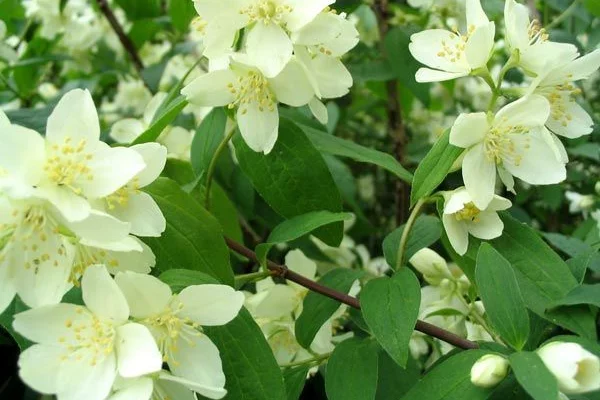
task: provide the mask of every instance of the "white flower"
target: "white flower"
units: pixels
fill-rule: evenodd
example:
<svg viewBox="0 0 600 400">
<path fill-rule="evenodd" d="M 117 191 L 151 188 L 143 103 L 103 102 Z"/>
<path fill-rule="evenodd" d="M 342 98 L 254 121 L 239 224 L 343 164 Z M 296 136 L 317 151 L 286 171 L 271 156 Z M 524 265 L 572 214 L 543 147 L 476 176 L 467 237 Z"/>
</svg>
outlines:
<svg viewBox="0 0 600 400">
<path fill-rule="evenodd" d="M 155 44 L 148 41 L 144 43 L 142 47 L 139 52 L 140 57 L 144 66 L 150 66 L 159 63 L 163 58 L 171 49 L 172 46 L 170 42 L 165 40 L 160 43 Z"/>
<path fill-rule="evenodd" d="M 512 205 L 510 201 L 499 196 L 494 195 L 491 200 L 485 208 L 481 209 L 476 206 L 472 198 L 465 188 L 459 188 L 452 192 L 444 193 L 445 200 L 444 211 L 442 219 L 445 230 L 449 240 L 455 251 L 460 255 L 464 255 L 468 248 L 468 240 L 469 234 L 480 239 L 489 240 L 500 236 L 504 227 L 503 223 L 497 214 L 497 211 L 508 209 Z"/>
<path fill-rule="evenodd" d="M 252 65 L 256 66 L 265 76 L 271 78 L 277 76 L 292 58 L 293 44 L 288 32 L 294 33 L 308 24 L 324 9 L 335 0 L 231 0 L 225 8 L 219 0 L 195 0 L 194 4 L 198 13 L 207 24 L 204 41 L 206 48 L 205 55 L 210 58 L 220 57 L 232 48 L 237 32 L 241 29 L 247 27 L 244 39 L 246 52 Z"/>
<path fill-rule="evenodd" d="M 227 106 L 232 109 L 236 109 L 237 121 L 241 133 L 248 146 L 255 151 L 269 153 L 275 144 L 278 135 L 279 117 L 277 106 L 279 102 L 295 107 L 306 105 L 314 97 L 314 91 L 300 63 L 293 58 L 276 78 L 267 78 L 259 70 L 239 62 L 232 62 L 229 68 L 210 72 L 197 78 L 184 88 L 182 92 L 187 98 L 190 103 L 202 106 Z"/>
<path fill-rule="evenodd" d="M 460 114 L 450 131 L 450 144 L 467 149 L 462 165 L 463 180 L 474 204 L 480 209 L 485 209 L 493 198 L 497 171 L 506 186 L 512 191 L 513 184 L 513 175 L 530 184 L 551 184 L 560 182 L 566 178 L 566 171 L 563 158 L 557 154 L 557 143 L 544 126 L 550 112 L 550 105 L 544 97 L 537 95 L 532 95 L 516 101 L 502 108 L 492 117 L 484 113 Z"/>
<path fill-rule="evenodd" d="M 129 111 L 134 116 L 142 115 L 148 104 L 152 99 L 152 95 L 148 88 L 145 85 L 143 81 L 139 80 L 128 79 L 119 81 L 117 88 L 117 91 L 113 100 L 112 106 L 119 112 L 123 112 L 123 110 Z"/>
<path fill-rule="evenodd" d="M 33 309 L 16 315 L 13 326 L 16 331 L 36 344 L 24 351 L 19 358 L 20 377 L 26 384 L 40 393 L 56 395 L 58 400 L 79 399 L 102 400 L 107 397 L 117 376 L 132 378 L 159 371 L 162 365 L 161 355 L 151 334 L 145 326 L 129 322 L 129 308 L 122 293 L 103 266 L 94 266 L 87 269 L 82 281 L 83 297 L 86 307 L 69 304 L 61 304 Z"/>
<path fill-rule="evenodd" d="M 130 379 L 117 379 L 113 388 L 113 393 L 105 400 L 196 400 L 197 398 L 194 393 L 196 386 L 193 382 L 174 376 L 169 372 L 164 370 L 154 375 Z"/>
<path fill-rule="evenodd" d="M 556 342 L 550 342 L 536 351 L 546 366 L 558 380 L 559 390 L 564 393 L 569 394 L 577 394 L 596 390 L 600 389 L 600 359 L 576 343 Z"/>
<path fill-rule="evenodd" d="M 542 79 L 537 79 L 531 88 L 535 88 L 534 93 L 545 96 L 549 101 L 551 109 L 550 115 L 546 125 L 553 133 L 569 138 L 576 138 L 590 134 L 593 130 L 594 122 L 587 112 L 576 102 L 575 97 L 581 93 L 581 89 L 574 84 L 575 81 L 587 79 L 600 68 L 600 48 L 582 57 L 575 58 L 579 53 L 574 54 L 574 58 L 567 61 L 559 60 L 553 65 L 559 65 L 549 69 Z"/>
<path fill-rule="evenodd" d="M 76 89 L 64 95 L 48 119 L 45 139 L 34 131 L 14 125 L 3 128 L 0 132 L 0 172 L 4 171 L 12 182 L 8 189 L 9 195 L 16 197 L 34 197 L 46 199 L 52 203 L 68 221 L 79 221 L 89 216 L 91 208 L 88 200 L 103 198 L 113 193 L 128 182 L 145 167 L 143 159 L 135 150 L 124 148 L 112 148 L 99 140 L 100 128 L 97 114 L 91 95 L 87 91 Z"/>
<path fill-rule="evenodd" d="M 163 355 L 163 360 L 167 362 L 172 373 L 194 383 L 196 391 L 206 397 L 218 399 L 226 395 L 224 376 L 219 351 L 213 343 L 202 331 L 202 326 L 215 326 L 224 325 L 236 317 L 244 302 L 244 295 L 228 286 L 211 284 L 190 286 L 177 295 L 173 295 L 168 285 L 151 276 L 130 272 L 118 273 L 115 279 L 129 303 L 132 317 L 149 328 L 156 340 Z"/>
<path fill-rule="evenodd" d="M 480 0 L 466 0 L 467 33 L 463 34 L 440 29 L 427 30 L 412 35 L 409 49 L 413 57 L 430 68 L 420 68 L 416 74 L 416 81 L 421 82 L 428 82 L 448 80 L 469 75 L 475 70 L 485 67 L 490 57 L 494 43 L 495 24 L 489 21 L 480 4 Z"/>
<path fill-rule="evenodd" d="M 527 73 L 534 75 L 542 75 L 548 72 L 556 62 L 560 62 L 563 58 L 572 59 L 577 53 L 577 48 L 571 44 L 559 43 L 548 41 L 548 34 L 540 26 L 538 21 L 530 21 L 528 7 L 518 3 L 514 0 L 506 0 L 505 5 L 504 15 L 506 30 L 505 38 L 507 47 L 510 53 L 518 52 L 519 65 L 524 68 Z"/>
<path fill-rule="evenodd" d="M 566 191 L 565 196 L 569 202 L 569 212 L 574 214 L 583 213 L 585 217 L 590 209 L 594 206 L 595 202 L 595 197 L 592 195 L 584 195 L 574 192 L 570 191 Z"/>
<path fill-rule="evenodd" d="M 497 385 L 507 376 L 509 364 L 508 360 L 502 356 L 494 354 L 487 354 L 477 360 L 471 369 L 471 382 L 476 386 L 487 388 L 491 388 Z"/>
<path fill-rule="evenodd" d="M 347 19 L 345 13 L 339 14 L 330 10 L 319 13 L 312 21 L 296 32 L 292 33 L 292 39 L 294 43 L 296 52 L 299 46 L 307 47 L 310 53 L 339 58 L 348 52 L 358 44 L 359 40 L 359 34 L 355 26 L 351 21 Z"/>
<path fill-rule="evenodd" d="M 426 281 L 432 285 L 439 285 L 443 279 L 449 279 L 453 280 L 454 278 L 448 268 L 446 261 L 436 252 L 428 248 L 423 248 L 412 256 L 409 261 L 411 265 L 421 273 Z"/>
</svg>

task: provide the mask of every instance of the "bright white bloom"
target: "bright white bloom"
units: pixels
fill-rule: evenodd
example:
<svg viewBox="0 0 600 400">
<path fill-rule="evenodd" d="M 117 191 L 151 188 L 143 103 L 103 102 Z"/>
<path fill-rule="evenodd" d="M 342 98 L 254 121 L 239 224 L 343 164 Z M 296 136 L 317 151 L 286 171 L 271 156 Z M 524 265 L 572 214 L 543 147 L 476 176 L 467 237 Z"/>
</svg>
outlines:
<svg viewBox="0 0 600 400">
<path fill-rule="evenodd" d="M 557 153 L 557 143 L 544 126 L 550 112 L 549 102 L 543 97 L 538 95 L 532 95 L 516 101 L 502 108 L 493 116 L 481 112 L 459 115 L 450 131 L 450 144 L 467 149 L 462 164 L 463 180 L 475 206 L 481 210 L 485 209 L 493 198 L 497 172 L 505 185 L 512 191 L 513 185 L 513 175 L 530 184 L 553 184 L 563 181 L 566 177 L 566 169 L 563 160 Z"/>
<path fill-rule="evenodd" d="M 575 53 L 570 61 L 558 60 L 558 66 L 551 69 L 542 79 L 538 79 L 533 85 L 534 93 L 545 96 L 550 103 L 551 111 L 546 126 L 555 134 L 569 138 L 576 138 L 592 133 L 594 122 L 588 113 L 576 102 L 575 97 L 581 93 L 581 89 L 573 83 L 577 81 L 587 79 L 600 68 L 600 48 L 582 57 L 576 58 L 579 53 Z"/>
<path fill-rule="evenodd" d="M 160 43 L 155 44 L 149 41 L 145 42 L 141 49 L 140 48 L 139 54 L 143 64 L 147 66 L 151 66 L 160 62 L 166 54 L 170 51 L 172 46 L 170 42 L 165 40 Z"/>
<path fill-rule="evenodd" d="M 117 379 L 113 388 L 113 392 L 106 400 L 196 400 L 197 398 L 194 392 L 196 387 L 195 383 L 173 375 L 170 372 L 162 370 L 157 374 L 131 379 Z"/>
<path fill-rule="evenodd" d="M 570 191 L 566 191 L 565 196 L 569 202 L 569 212 L 573 214 L 582 213 L 586 216 L 590 209 L 594 206 L 595 202 L 595 196 L 591 195 L 584 195 L 574 192 Z"/>
<path fill-rule="evenodd" d="M 152 99 L 152 94 L 146 86 L 143 81 L 139 80 L 128 79 L 119 81 L 116 93 L 112 103 L 109 103 L 108 108 L 117 112 L 129 111 L 134 116 L 138 116 L 143 114 L 147 106 Z"/>
<path fill-rule="evenodd" d="M 187 98 L 190 103 L 202 106 L 227 106 L 231 109 L 236 109 L 237 122 L 241 133 L 248 146 L 255 151 L 269 153 L 274 146 L 278 136 L 279 122 L 278 103 L 283 103 L 295 107 L 306 105 L 314 96 L 314 90 L 301 64 L 293 57 L 279 75 L 274 78 L 267 78 L 259 70 L 239 62 L 232 62 L 229 68 L 210 72 L 197 78 L 184 88 L 182 92 Z M 225 9 L 219 4 L 219 9 Z"/>
<path fill-rule="evenodd" d="M 454 279 L 447 265 L 446 260 L 434 251 L 428 248 L 423 248 L 412 256 L 409 261 L 411 265 L 421 273 L 426 281 L 432 285 L 439 285 L 443 279 Z"/>
<path fill-rule="evenodd" d="M 505 210 L 511 207 L 511 202 L 505 198 L 495 195 L 485 208 L 480 209 L 474 203 L 473 199 L 464 187 L 455 190 L 444 195 L 445 199 L 444 212 L 442 219 L 445 230 L 449 240 L 455 251 L 460 255 L 464 255 L 468 248 L 468 237 L 471 235 L 480 239 L 490 240 L 500 236 L 504 227 L 503 223 L 499 217 L 497 211 Z"/>
<path fill-rule="evenodd" d="M 600 359 L 576 343 L 556 342 L 550 342 L 536 351 L 546 366 L 558 380 L 559 388 L 560 391 L 567 394 L 575 394 L 593 391 L 600 389 Z"/>
<path fill-rule="evenodd" d="M 83 298 L 86 306 L 61 304 L 33 309 L 16 315 L 13 325 L 14 329 L 28 339 L 38 343 L 24 351 L 19 358 L 20 376 L 27 385 L 43 394 L 55 394 L 58 400 L 85 399 L 102 400 L 107 397 L 117 376 L 132 378 L 159 371 L 162 365 L 161 355 L 151 334 L 143 325 L 129 322 L 129 308 L 122 293 L 103 266 L 94 266 L 87 269 L 82 281 Z"/>
<path fill-rule="evenodd" d="M 204 43 L 206 47 L 205 53 L 208 58 L 217 58 L 228 52 L 233 45 L 237 32 L 241 29 L 247 27 L 244 39 L 246 52 L 252 65 L 256 66 L 266 77 L 271 78 L 281 73 L 292 57 L 293 51 L 293 44 L 288 32 L 293 33 L 298 31 L 309 23 L 324 9 L 335 0 L 232 0 L 225 8 L 220 0 L 194 0 L 197 12 L 206 23 Z M 313 35 L 321 35 L 323 26 L 316 26 Z"/>
<path fill-rule="evenodd" d="M 33 197 L 46 199 L 54 205 L 68 221 L 79 221 L 88 217 L 91 211 L 89 200 L 102 198 L 110 195 L 123 186 L 144 169 L 145 165 L 142 157 L 134 150 L 126 148 L 112 148 L 99 140 L 100 128 L 97 114 L 91 95 L 87 91 L 76 89 L 65 94 L 48 119 L 45 139 L 34 131 L 14 125 L 6 126 L 0 131 L 0 173 L 4 173 L 4 178 L 0 177 L 0 188 L 3 180 L 8 187 L 8 195 L 15 197 Z"/>
<path fill-rule="evenodd" d="M 430 68 L 420 68 L 416 74 L 416 81 L 421 82 L 428 82 L 449 80 L 469 75 L 475 70 L 486 67 L 494 45 L 495 24 L 489 21 L 480 4 L 480 0 L 467 0 L 466 5 L 467 31 L 463 34 L 440 29 L 427 30 L 412 35 L 409 49 L 413 57 Z"/>
<path fill-rule="evenodd" d="M 150 329 L 158 344 L 165 361 L 174 375 L 194 383 L 194 390 L 206 397 L 218 399 L 226 395 L 225 378 L 218 349 L 208 337 L 202 333 L 202 326 L 217 326 L 226 324 L 236 317 L 244 302 L 243 294 L 226 285 L 215 285 L 211 284 L 190 286 L 177 295 L 173 295 L 169 286 L 152 276 L 128 272 L 117 274 L 115 279 L 129 303 L 132 317 Z"/>
<path fill-rule="evenodd" d="M 494 354 L 487 354 L 477 360 L 471 369 L 471 381 L 474 385 L 485 388 L 491 388 L 499 384 L 508 374 L 509 362 L 505 357 Z"/>
<path fill-rule="evenodd" d="M 534 75 L 542 75 L 548 72 L 556 62 L 560 62 L 565 58 L 570 59 L 577 55 L 577 49 L 574 45 L 563 43 L 552 42 L 548 40 L 548 35 L 540 25 L 538 21 L 530 21 L 528 7 L 513 0 L 506 0 L 505 4 L 504 17 L 506 29 L 505 39 L 508 50 L 511 54 L 516 52 L 518 56 L 519 65 L 524 68 L 527 73 Z"/>
</svg>

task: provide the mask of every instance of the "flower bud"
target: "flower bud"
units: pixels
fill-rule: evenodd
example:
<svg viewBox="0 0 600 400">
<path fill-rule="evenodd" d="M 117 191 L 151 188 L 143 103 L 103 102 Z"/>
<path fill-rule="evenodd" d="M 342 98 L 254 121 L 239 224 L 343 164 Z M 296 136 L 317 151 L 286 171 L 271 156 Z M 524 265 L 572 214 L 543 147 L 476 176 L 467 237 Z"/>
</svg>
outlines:
<svg viewBox="0 0 600 400">
<path fill-rule="evenodd" d="M 452 275 L 449 270 L 446 261 L 438 254 L 434 251 L 428 248 L 423 248 L 412 256 L 409 261 L 411 265 L 421 273 L 427 282 L 433 285 L 439 285 L 444 278 L 453 279 Z"/>
<path fill-rule="evenodd" d="M 600 388 L 600 359 L 576 343 L 556 342 L 552 342 L 540 348 L 537 352 L 540 357 L 546 366 L 557 379 L 560 391 L 567 394 L 577 394 L 596 390 Z"/>
<path fill-rule="evenodd" d="M 505 378 L 508 372 L 509 363 L 504 357 L 493 354 L 489 354 L 480 358 L 473 366 L 471 370 L 471 381 L 474 385 L 485 388 L 490 388 L 495 386 Z"/>
</svg>

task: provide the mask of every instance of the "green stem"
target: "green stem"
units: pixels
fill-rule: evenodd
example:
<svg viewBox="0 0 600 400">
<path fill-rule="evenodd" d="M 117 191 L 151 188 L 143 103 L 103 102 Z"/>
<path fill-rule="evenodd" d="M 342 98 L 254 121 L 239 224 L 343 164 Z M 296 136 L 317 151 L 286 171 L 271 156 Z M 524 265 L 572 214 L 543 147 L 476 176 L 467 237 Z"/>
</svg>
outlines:
<svg viewBox="0 0 600 400">
<path fill-rule="evenodd" d="M 289 368 L 299 366 L 307 365 L 311 364 L 316 363 L 320 364 L 323 361 L 329 358 L 332 354 L 333 353 L 328 353 L 320 355 L 319 355 L 309 359 L 283 364 L 280 365 L 280 368 Z"/>
<path fill-rule="evenodd" d="M 469 311 L 469 317 L 484 328 L 496 342 L 501 344 L 505 344 L 499 335 L 498 335 L 491 329 L 482 315 L 480 315 L 476 308 L 471 306 L 464 298 L 461 294 L 457 292 L 456 295 Z"/>
<path fill-rule="evenodd" d="M 547 31 L 557 26 L 561 23 L 573 13 L 581 1 L 582 0 L 574 0 L 572 4 L 567 8 L 557 17 L 549 24 L 544 28 Z"/>
<path fill-rule="evenodd" d="M 516 52 L 513 52 L 508 60 L 501 70 L 497 82 L 492 89 L 492 97 L 488 106 L 488 112 L 492 111 L 498 99 L 502 94 L 501 86 L 505 76 L 508 71 L 515 67 L 519 65 L 520 55 L 517 50 Z M 488 71 L 488 78 L 493 85 L 493 79 Z M 488 81 L 488 85 L 490 84 Z"/>
<path fill-rule="evenodd" d="M 215 170 L 217 162 L 219 157 L 222 153 L 227 147 L 229 142 L 235 133 L 236 129 L 231 129 L 231 131 L 226 135 L 217 148 L 210 162 L 207 173 L 206 185 L 205 208 L 210 211 L 211 201 L 211 188 Z"/>
<path fill-rule="evenodd" d="M 238 288 L 242 286 L 247 283 L 254 282 L 258 281 L 273 275 L 273 272 L 269 270 L 265 271 L 259 271 L 259 272 L 237 275 L 234 277 L 235 283 L 235 287 Z"/>
<path fill-rule="evenodd" d="M 397 254 L 396 266 L 396 270 L 398 270 L 402 267 L 405 254 L 405 250 L 410 232 L 424 204 L 428 203 L 429 197 L 419 199 L 412 211 L 402 232 Z"/>
</svg>

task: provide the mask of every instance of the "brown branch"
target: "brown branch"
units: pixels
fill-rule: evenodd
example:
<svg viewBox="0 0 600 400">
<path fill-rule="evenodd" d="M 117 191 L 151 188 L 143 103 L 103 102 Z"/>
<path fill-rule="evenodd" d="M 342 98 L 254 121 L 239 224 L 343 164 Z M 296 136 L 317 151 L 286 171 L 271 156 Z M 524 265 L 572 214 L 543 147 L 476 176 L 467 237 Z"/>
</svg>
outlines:
<svg viewBox="0 0 600 400">
<path fill-rule="evenodd" d="M 397 79 L 393 79 L 386 82 L 387 102 L 386 107 L 388 131 L 393 140 L 395 157 L 399 163 L 403 165 L 405 160 L 405 150 L 407 142 L 406 130 L 403 120 L 401 103 L 398 90 L 398 83 Z M 385 44 L 385 39 L 390 29 L 389 24 L 390 13 L 388 0 L 375 0 L 373 7 L 378 22 L 382 53 L 386 56 L 387 52 Z M 395 193 L 396 211 L 396 221 L 397 225 L 401 225 L 406 221 L 409 210 L 409 196 L 410 192 L 408 184 L 400 180 L 397 180 Z"/>
<path fill-rule="evenodd" d="M 358 299 L 322 285 L 290 270 L 284 265 L 280 265 L 268 260 L 267 261 L 267 266 L 276 275 L 296 283 L 313 291 L 338 301 L 356 309 L 360 309 L 360 304 Z M 471 349 L 478 348 L 478 344 L 461 337 L 443 329 L 418 319 L 415 329 L 421 332 L 463 349 Z M 255 262 L 259 262 L 255 252 L 245 246 L 225 237 L 225 241 L 231 250 Z"/>
<path fill-rule="evenodd" d="M 144 68 L 143 63 L 137 52 L 136 48 L 134 44 L 124 31 L 122 27 L 118 21 L 115 15 L 108 4 L 107 0 L 97 0 L 97 3 L 100 9 L 108 21 L 114 31 L 117 35 L 121 43 L 126 51 L 129 55 L 132 60 L 134 65 L 138 72 L 141 72 Z"/>
</svg>

